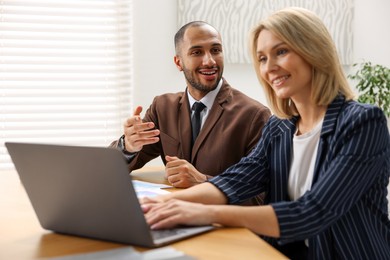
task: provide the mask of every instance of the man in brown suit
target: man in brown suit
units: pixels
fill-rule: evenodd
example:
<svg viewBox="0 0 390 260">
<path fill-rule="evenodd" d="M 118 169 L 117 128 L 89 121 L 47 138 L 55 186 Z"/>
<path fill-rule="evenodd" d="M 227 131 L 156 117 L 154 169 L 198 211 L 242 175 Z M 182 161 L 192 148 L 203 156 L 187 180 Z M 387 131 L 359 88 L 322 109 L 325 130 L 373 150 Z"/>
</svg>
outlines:
<svg viewBox="0 0 390 260">
<path fill-rule="evenodd" d="M 127 119 L 124 125 L 124 134 L 118 141 L 114 141 L 111 145 L 122 150 L 128 161 L 130 171 L 141 168 L 149 161 L 160 155 L 166 167 L 165 171 L 167 180 L 174 186 L 184 188 L 198 184 L 220 173 L 249 153 L 256 144 L 261 135 L 262 128 L 270 116 L 270 112 L 268 108 L 230 86 L 222 76 L 224 66 L 221 36 L 215 28 L 204 22 L 192 22 L 183 26 L 175 35 L 175 42 L 176 54 L 173 60 L 179 70 L 184 72 L 187 87 L 185 92 L 164 94 L 156 97 L 141 121 L 140 114 L 143 108 L 139 106 L 135 109 L 133 116 Z M 196 101 L 201 101 L 206 107 L 200 112 L 201 122 L 201 129 L 197 137 L 193 142 L 191 123 L 192 112 L 191 107 Z"/>
</svg>

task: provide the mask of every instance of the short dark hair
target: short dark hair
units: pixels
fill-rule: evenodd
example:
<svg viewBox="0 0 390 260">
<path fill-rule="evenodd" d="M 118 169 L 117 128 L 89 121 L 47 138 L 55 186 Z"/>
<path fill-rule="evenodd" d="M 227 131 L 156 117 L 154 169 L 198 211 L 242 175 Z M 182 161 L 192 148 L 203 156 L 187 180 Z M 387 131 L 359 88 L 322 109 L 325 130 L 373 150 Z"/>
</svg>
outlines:
<svg viewBox="0 0 390 260">
<path fill-rule="evenodd" d="M 193 21 L 184 25 L 179 29 L 175 35 L 174 40 L 175 50 L 177 55 L 179 52 L 179 46 L 183 39 L 185 33 L 188 28 L 204 26 L 205 25 L 207 25 L 215 28 L 206 22 L 202 21 Z"/>
</svg>

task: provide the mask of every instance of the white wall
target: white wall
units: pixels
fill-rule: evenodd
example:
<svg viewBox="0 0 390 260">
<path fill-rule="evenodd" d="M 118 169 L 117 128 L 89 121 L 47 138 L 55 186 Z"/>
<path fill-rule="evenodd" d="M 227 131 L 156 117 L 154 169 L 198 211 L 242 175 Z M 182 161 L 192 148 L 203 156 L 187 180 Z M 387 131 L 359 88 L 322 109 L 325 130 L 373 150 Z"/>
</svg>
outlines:
<svg viewBox="0 0 390 260">
<path fill-rule="evenodd" d="M 142 105 L 146 111 L 154 96 L 167 92 L 176 92 L 185 88 L 185 83 L 181 75 L 177 70 L 173 62 L 174 50 L 174 35 L 177 29 L 176 20 L 176 0 L 134 0 L 133 9 L 134 18 L 133 25 L 135 35 L 134 40 L 134 78 L 135 90 L 133 103 L 136 105 Z"/>
<path fill-rule="evenodd" d="M 389 35 L 390 17 L 389 13 L 390 7 L 390 0 L 355 0 L 355 17 L 354 46 L 355 60 L 358 62 L 364 59 L 368 61 L 390 67 L 390 33 Z"/>
<path fill-rule="evenodd" d="M 173 38 L 178 28 L 177 21 L 177 0 L 134 0 L 134 30 L 135 34 L 134 47 L 134 80 L 135 86 L 134 105 L 142 105 L 146 111 L 154 96 L 167 92 L 175 92 L 182 91 L 185 87 L 184 77 L 176 68 L 173 62 L 174 50 Z M 390 0 L 355 0 L 355 20 L 354 43 L 354 57 L 356 62 L 367 60 L 390 67 L 390 37 L 389 33 L 390 17 L 388 13 L 390 6 Z M 263 103 L 267 104 L 263 92 L 258 82 L 252 64 L 225 64 L 224 76 L 231 85 Z M 160 160 L 154 160 L 150 164 L 161 164 Z"/>
</svg>

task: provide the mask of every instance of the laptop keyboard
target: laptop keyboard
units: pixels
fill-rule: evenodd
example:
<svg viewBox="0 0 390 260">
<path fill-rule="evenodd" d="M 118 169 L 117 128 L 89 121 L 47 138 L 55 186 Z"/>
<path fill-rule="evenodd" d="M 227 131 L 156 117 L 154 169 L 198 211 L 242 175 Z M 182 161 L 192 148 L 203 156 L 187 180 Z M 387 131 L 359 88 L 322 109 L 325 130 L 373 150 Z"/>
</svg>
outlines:
<svg viewBox="0 0 390 260">
<path fill-rule="evenodd" d="M 166 229 L 164 230 L 153 230 L 151 231 L 153 239 L 155 240 L 164 238 L 179 235 L 187 232 L 185 231 L 187 230 L 179 229 Z"/>
</svg>

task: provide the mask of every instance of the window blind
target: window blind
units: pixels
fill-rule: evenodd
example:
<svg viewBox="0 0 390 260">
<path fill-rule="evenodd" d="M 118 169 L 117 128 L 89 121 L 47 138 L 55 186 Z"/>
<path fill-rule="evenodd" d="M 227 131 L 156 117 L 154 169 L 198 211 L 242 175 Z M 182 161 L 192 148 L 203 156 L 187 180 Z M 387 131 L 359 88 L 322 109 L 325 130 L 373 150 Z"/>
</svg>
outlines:
<svg viewBox="0 0 390 260">
<path fill-rule="evenodd" d="M 132 20 L 132 5 L 130 0 L 2 0 L 0 4 L 0 170 L 12 169 L 13 165 L 3 142 L 8 141 L 67 144 L 94 146 L 107 146 L 113 140 L 118 138 L 122 132 L 123 119 L 130 115 L 132 104 Z"/>
</svg>

